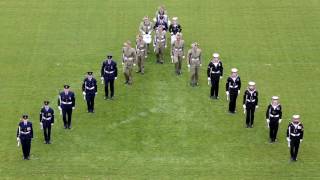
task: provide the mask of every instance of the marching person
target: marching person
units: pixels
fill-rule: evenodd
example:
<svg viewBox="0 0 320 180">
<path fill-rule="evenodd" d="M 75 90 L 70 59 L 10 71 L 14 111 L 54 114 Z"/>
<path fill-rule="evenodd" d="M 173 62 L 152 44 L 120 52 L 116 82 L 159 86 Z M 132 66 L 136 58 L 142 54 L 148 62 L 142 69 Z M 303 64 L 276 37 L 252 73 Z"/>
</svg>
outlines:
<svg viewBox="0 0 320 180">
<path fill-rule="evenodd" d="M 163 5 L 159 7 L 155 14 L 154 22 L 155 20 L 155 22 L 159 21 L 161 15 L 162 16 L 163 16 L 164 21 L 168 24 L 170 24 L 169 18 L 167 14 L 167 12 L 164 6 Z"/>
<path fill-rule="evenodd" d="M 176 39 L 176 37 L 177 33 L 181 33 L 182 29 L 180 24 L 179 24 L 177 20 L 179 19 L 177 17 L 173 17 L 172 20 L 172 24 L 170 24 L 169 29 L 170 35 L 171 33 L 171 45 L 173 44 Z"/>
<path fill-rule="evenodd" d="M 54 124 L 54 110 L 50 107 L 49 106 L 49 101 L 44 101 L 44 105 L 43 107 L 40 111 L 40 126 L 42 130 L 43 128 L 44 138 L 44 143 L 47 144 L 51 144 L 51 128 Z"/>
<path fill-rule="evenodd" d="M 289 123 L 287 131 L 287 136 L 288 146 L 290 146 L 290 149 L 291 161 L 297 161 L 297 157 L 300 143 L 303 141 L 304 129 L 303 125 L 300 121 L 300 115 L 293 115 L 291 124 Z"/>
<path fill-rule="evenodd" d="M 278 96 L 274 96 L 273 95 L 271 104 L 268 107 L 266 113 L 266 119 L 269 130 L 270 128 L 269 135 L 270 139 L 270 143 L 274 143 L 276 141 L 277 137 L 278 127 L 282 120 L 282 107 L 279 102 L 279 98 Z"/>
<path fill-rule="evenodd" d="M 252 81 L 251 81 L 248 83 L 248 87 L 244 94 L 243 99 L 243 104 L 244 112 L 246 115 L 246 127 L 249 128 L 253 128 L 254 120 L 254 114 L 257 107 L 258 109 L 258 92 L 256 89 L 256 83 Z"/>
<path fill-rule="evenodd" d="M 118 79 L 117 78 L 118 73 L 117 64 L 113 59 L 111 54 L 109 54 L 108 56 L 107 54 L 107 59 L 104 61 L 103 61 L 101 69 L 101 80 L 102 84 L 105 84 L 105 95 L 104 99 L 111 99 L 111 101 L 114 97 L 114 80 Z M 109 98 L 109 85 L 110 87 L 111 94 Z"/>
<path fill-rule="evenodd" d="M 208 84 L 211 84 L 210 97 L 212 99 L 217 99 L 219 98 L 218 93 L 219 95 L 219 82 L 220 80 L 223 76 L 223 67 L 222 63 L 219 58 L 219 54 L 217 53 L 213 53 L 213 57 L 208 66 L 207 73 L 208 80 Z"/>
<path fill-rule="evenodd" d="M 159 18 L 155 24 L 154 27 L 155 30 L 157 30 L 161 25 L 163 30 L 165 33 L 168 29 L 168 25 L 164 18 L 165 17 L 161 15 L 160 17 L 159 15 Z"/>
<path fill-rule="evenodd" d="M 94 113 L 94 104 L 95 96 L 97 93 L 97 82 L 95 78 L 93 76 L 93 72 L 87 72 L 87 76 L 84 80 L 82 86 L 82 91 L 85 99 L 87 103 L 87 112 L 90 113 Z"/>
<path fill-rule="evenodd" d="M 185 58 L 184 53 L 184 39 L 183 41 L 181 37 L 182 37 L 181 33 L 177 33 L 176 35 L 176 39 L 172 45 L 171 48 L 171 58 L 173 62 L 175 65 L 175 71 L 176 75 L 181 75 L 182 59 L 184 59 Z"/>
<path fill-rule="evenodd" d="M 123 61 L 124 71 L 125 81 L 126 79 L 125 84 L 132 85 L 133 81 L 132 78 L 132 74 L 133 66 L 135 66 L 136 57 L 136 53 L 135 49 L 131 47 L 131 42 L 129 40 L 124 43 L 124 46 L 122 50 L 123 54 L 122 53 Z"/>
<path fill-rule="evenodd" d="M 231 71 L 231 75 L 232 76 L 228 77 L 226 84 L 226 91 L 227 99 L 229 102 L 229 113 L 234 114 L 236 111 L 236 103 L 237 97 L 240 93 L 241 85 L 241 80 L 239 76 L 238 75 L 238 69 L 234 68 L 232 68 Z"/>
<path fill-rule="evenodd" d="M 60 115 L 61 113 L 63 117 L 64 129 L 71 129 L 72 113 L 72 112 L 75 108 L 75 95 L 73 92 L 69 90 L 70 86 L 68 85 L 64 85 L 64 91 L 59 94 L 58 103 L 58 108 L 60 111 Z"/>
<path fill-rule="evenodd" d="M 142 19 L 144 20 L 140 23 L 139 30 L 143 37 L 144 42 L 147 44 L 148 54 L 149 52 L 149 48 L 151 41 L 152 43 L 152 38 L 151 34 L 153 30 L 153 25 L 151 21 L 150 21 L 148 16 L 146 16 Z"/>
<path fill-rule="evenodd" d="M 199 49 L 199 44 L 196 42 L 194 42 L 191 46 L 192 48 L 188 50 L 187 57 L 188 58 L 187 60 L 188 68 L 191 73 L 191 80 L 190 84 L 192 87 L 197 86 L 198 86 L 199 76 L 200 66 L 202 66 L 202 59 L 201 54 L 202 52 L 200 48 Z"/>
<path fill-rule="evenodd" d="M 137 61 L 138 65 L 138 69 L 137 73 L 145 74 L 144 73 L 144 63 L 145 59 L 147 56 L 147 44 L 144 42 L 143 37 L 140 33 L 137 37 L 136 44 Z"/>
<path fill-rule="evenodd" d="M 32 124 L 29 120 L 28 122 L 28 115 L 23 115 L 21 120 L 19 124 L 18 123 L 17 136 L 18 146 L 19 146 L 21 142 L 22 147 L 23 157 L 24 160 L 29 160 L 30 158 L 31 141 L 33 137 L 33 129 Z"/>
<path fill-rule="evenodd" d="M 159 26 L 156 32 L 154 40 L 154 51 L 156 54 L 157 61 L 155 62 L 162 64 L 164 63 L 164 51 L 167 46 L 166 43 L 166 35 L 165 31 L 164 31 L 162 26 Z"/>
</svg>

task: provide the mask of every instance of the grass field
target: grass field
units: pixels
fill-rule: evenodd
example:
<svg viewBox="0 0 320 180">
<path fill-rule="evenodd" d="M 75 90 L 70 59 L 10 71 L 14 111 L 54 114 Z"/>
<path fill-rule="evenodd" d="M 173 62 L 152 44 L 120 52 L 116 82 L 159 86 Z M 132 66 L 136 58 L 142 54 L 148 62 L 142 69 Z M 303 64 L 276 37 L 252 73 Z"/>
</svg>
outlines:
<svg viewBox="0 0 320 180">
<path fill-rule="evenodd" d="M 0 5 L 0 100 L 1 139 L 0 144 L 0 179 L 316 179 L 320 178 L 319 104 L 320 48 L 320 1 L 316 0 L 254 0 L 200 0 L 166 1 L 144 0 L 90 0 L 1 0 Z M 99 94 L 96 99 L 96 114 L 87 114 L 85 103 L 81 95 L 81 83 L 86 71 L 91 70 L 98 76 L 102 60 L 111 51 L 120 65 L 121 48 L 124 41 L 128 39 L 134 41 L 138 26 L 144 15 L 154 16 L 155 10 L 161 4 L 165 4 L 170 17 L 178 16 L 183 27 L 183 34 L 187 45 L 196 40 L 200 43 L 205 61 L 201 70 L 201 81 L 199 87 L 193 88 L 188 85 L 189 74 L 184 63 L 182 76 L 176 78 L 167 52 L 165 65 L 155 64 L 155 57 L 152 53 L 146 63 L 146 71 L 145 76 L 134 74 L 134 86 L 123 86 L 124 78 L 120 67 L 119 78 L 116 82 L 116 101 L 103 101 L 103 87 L 99 85 Z M 231 67 L 237 67 L 243 83 L 242 94 L 249 80 L 255 80 L 260 94 L 260 107 L 256 113 L 255 127 L 251 129 L 244 128 L 244 116 L 241 112 L 242 95 L 238 99 L 238 114 L 232 115 L 227 114 L 227 103 L 224 98 L 224 83 Z M 65 83 L 69 83 L 76 94 L 77 99 L 73 122 L 73 128 L 70 132 L 63 129 L 61 117 L 57 116 L 56 123 L 53 129 L 52 145 L 44 145 L 42 133 L 39 128 L 38 115 L 43 100 L 49 99 L 57 112 L 56 100 L 58 92 Z M 305 127 L 305 136 L 300 152 L 297 163 L 290 163 L 285 134 L 288 121 L 293 113 L 300 114 Z M 16 147 L 15 135 L 18 121 L 22 113 L 28 113 L 34 124 L 35 137 L 32 144 L 31 161 L 22 161 L 21 149 Z M 214 51 L 219 52 L 224 63 L 225 75 L 221 82 L 220 91 L 221 99 L 215 102 L 209 99 L 209 88 L 206 81 L 206 67 Z M 284 113 L 283 122 L 279 130 L 278 143 L 268 144 L 268 130 L 265 124 L 265 111 L 272 95 L 280 95 Z"/>
</svg>

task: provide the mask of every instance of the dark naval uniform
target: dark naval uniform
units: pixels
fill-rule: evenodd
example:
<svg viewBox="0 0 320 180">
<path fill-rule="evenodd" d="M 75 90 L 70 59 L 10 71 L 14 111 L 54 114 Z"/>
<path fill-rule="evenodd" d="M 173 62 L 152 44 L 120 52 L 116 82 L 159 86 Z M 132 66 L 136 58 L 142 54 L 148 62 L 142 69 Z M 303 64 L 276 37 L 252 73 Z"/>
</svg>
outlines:
<svg viewBox="0 0 320 180">
<path fill-rule="evenodd" d="M 220 61 L 217 63 L 215 63 L 211 61 L 208 66 L 207 72 L 207 76 L 209 79 L 210 77 L 211 85 L 210 97 L 216 99 L 218 98 L 219 90 L 219 83 L 220 79 L 223 75 L 223 69 L 222 62 Z"/>
<path fill-rule="evenodd" d="M 58 102 L 59 110 L 61 107 L 63 119 L 64 125 L 65 130 L 66 128 L 71 129 L 72 113 L 72 112 L 75 107 L 75 96 L 73 92 L 71 91 L 67 92 L 69 93 L 61 92 L 59 95 Z M 69 86 L 65 86 L 65 88 L 69 88 Z M 67 117 L 68 115 L 68 119 Z"/>
<path fill-rule="evenodd" d="M 229 93 L 230 98 L 229 101 L 229 112 L 231 113 L 235 113 L 236 107 L 236 103 L 237 97 L 241 87 L 241 81 L 239 76 L 237 76 L 234 80 L 232 77 L 228 77 L 226 84 L 226 91 L 230 92 Z"/>
<path fill-rule="evenodd" d="M 169 28 L 169 32 L 174 35 L 175 35 L 179 32 L 180 34 L 182 32 L 182 28 L 181 28 L 180 24 L 175 24 L 177 25 L 171 24 L 170 24 Z"/>
<path fill-rule="evenodd" d="M 44 135 L 44 139 L 46 144 L 51 144 L 51 127 L 54 123 L 54 110 L 50 107 L 46 106 L 50 102 L 45 102 L 45 106 L 41 109 L 40 114 L 40 122 L 42 126 Z"/>
<path fill-rule="evenodd" d="M 254 123 L 254 115 L 256 107 L 258 104 L 258 91 L 254 90 L 247 89 L 244 94 L 243 99 L 243 104 L 245 105 L 246 117 L 246 126 L 252 128 Z"/>
<path fill-rule="evenodd" d="M 22 120 L 18 125 L 17 134 L 17 139 L 21 142 L 23 154 L 23 156 L 25 160 L 29 160 L 30 157 L 31 141 L 33 137 L 33 129 L 32 124 L 31 122 Z M 24 114 L 23 119 L 28 119 L 28 116 Z"/>
<path fill-rule="evenodd" d="M 276 138 L 277 138 L 277 134 L 280 121 L 278 120 L 282 119 L 282 108 L 280 104 L 276 105 L 278 106 L 273 106 L 270 104 L 267 109 L 266 114 L 266 119 L 270 120 L 269 121 L 269 127 L 270 131 L 269 134 L 270 140 L 271 142 L 275 142 Z"/>
<path fill-rule="evenodd" d="M 168 25 L 166 21 L 162 19 L 164 18 L 161 16 L 160 16 L 159 20 L 155 23 L 154 28 L 155 30 L 158 29 L 159 26 L 162 26 L 164 31 L 167 31 L 168 29 Z"/>
<path fill-rule="evenodd" d="M 87 111 L 91 113 L 95 112 L 94 111 L 94 104 L 95 96 L 97 92 L 97 82 L 95 78 L 88 78 L 88 77 L 84 79 L 82 86 L 82 90 L 85 97 L 85 99 L 87 103 Z M 92 76 L 92 72 L 88 72 L 88 75 Z"/>
<path fill-rule="evenodd" d="M 112 56 L 109 55 L 107 60 L 105 60 L 102 64 L 101 73 L 101 77 L 103 77 L 105 86 L 105 99 L 108 99 L 109 97 L 108 85 L 110 84 L 110 88 L 111 94 L 110 98 L 112 99 L 114 96 L 114 81 L 117 77 L 118 73 L 117 67 L 117 63 L 113 60 L 112 61 Z"/>
<path fill-rule="evenodd" d="M 290 123 L 289 123 L 287 131 L 287 140 L 289 141 L 290 145 L 290 150 L 291 160 L 296 161 L 297 159 L 298 152 L 300 143 L 303 139 L 304 132 L 304 128 L 302 124 L 300 122 L 296 124 L 292 122 Z"/>
</svg>

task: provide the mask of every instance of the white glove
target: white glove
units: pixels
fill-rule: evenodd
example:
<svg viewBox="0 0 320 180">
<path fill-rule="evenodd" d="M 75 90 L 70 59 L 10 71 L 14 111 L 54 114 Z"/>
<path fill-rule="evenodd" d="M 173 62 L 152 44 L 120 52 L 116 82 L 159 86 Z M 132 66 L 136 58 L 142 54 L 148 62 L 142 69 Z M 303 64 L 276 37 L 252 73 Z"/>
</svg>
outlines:
<svg viewBox="0 0 320 180">
<path fill-rule="evenodd" d="M 123 65 L 124 65 L 123 61 L 122 64 Z"/>
<path fill-rule="evenodd" d="M 75 110 L 75 107 L 72 107 L 73 110 Z"/>
<path fill-rule="evenodd" d="M 21 138 L 17 137 L 17 141 L 20 141 L 20 139 Z"/>
<path fill-rule="evenodd" d="M 238 90 L 238 94 L 240 94 L 240 90 Z"/>
<path fill-rule="evenodd" d="M 98 95 L 98 92 L 96 92 L 95 95 Z"/>
<path fill-rule="evenodd" d="M 104 79 L 104 77 L 99 78 L 101 79 L 102 82 Z"/>
<path fill-rule="evenodd" d="M 208 81 L 212 80 L 210 79 L 212 78 L 208 77 Z"/>
<path fill-rule="evenodd" d="M 229 96 L 229 91 L 226 91 L 226 95 Z"/>
<path fill-rule="evenodd" d="M 279 125 L 281 123 L 282 119 L 279 119 Z"/>
<path fill-rule="evenodd" d="M 185 59 L 185 56 L 182 56 L 183 59 Z"/>
<path fill-rule="evenodd" d="M 51 123 L 51 126 L 55 125 L 53 124 L 55 123 Z"/>
<path fill-rule="evenodd" d="M 136 64 L 133 64 L 133 66 L 136 66 Z"/>
<path fill-rule="evenodd" d="M 117 80 L 117 77 L 115 77 L 115 80 Z"/>
<path fill-rule="evenodd" d="M 291 141 L 289 137 L 287 137 L 287 141 L 290 142 Z"/>
<path fill-rule="evenodd" d="M 256 109 L 259 108 L 258 104 L 257 106 L 256 104 Z"/>
<path fill-rule="evenodd" d="M 172 35 L 173 35 L 173 32 L 169 33 Z"/>
<path fill-rule="evenodd" d="M 86 94 L 86 92 L 84 90 L 83 93 L 84 97 Z"/>
<path fill-rule="evenodd" d="M 222 77 L 224 76 L 220 76 L 220 79 L 224 78 Z"/>
<path fill-rule="evenodd" d="M 268 120 L 267 118 L 266 120 L 269 125 L 270 121 L 269 118 Z"/>
<path fill-rule="evenodd" d="M 246 107 L 246 105 L 244 103 L 243 106 L 244 110 Z"/>
<path fill-rule="evenodd" d="M 61 106 L 58 106 L 59 111 L 63 111 L 62 110 Z"/>
<path fill-rule="evenodd" d="M 187 67 L 190 68 L 190 64 L 188 64 Z"/>
<path fill-rule="evenodd" d="M 300 142 L 304 141 L 302 140 L 304 139 L 300 139 Z"/>
<path fill-rule="evenodd" d="M 40 129 L 43 129 L 43 124 L 44 123 L 40 122 Z"/>
<path fill-rule="evenodd" d="M 202 65 L 203 64 L 200 64 L 200 68 Z"/>
</svg>

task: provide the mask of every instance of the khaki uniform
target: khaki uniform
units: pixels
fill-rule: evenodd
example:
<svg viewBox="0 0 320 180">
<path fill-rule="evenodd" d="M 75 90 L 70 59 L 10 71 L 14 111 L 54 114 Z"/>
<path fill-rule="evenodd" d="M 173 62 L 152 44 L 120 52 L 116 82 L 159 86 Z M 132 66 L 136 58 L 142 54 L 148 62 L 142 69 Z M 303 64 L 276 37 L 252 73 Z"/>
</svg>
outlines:
<svg viewBox="0 0 320 180">
<path fill-rule="evenodd" d="M 164 31 L 157 31 L 155 35 L 154 42 L 154 46 L 157 59 L 157 63 L 164 63 L 164 51 L 166 47 L 166 34 L 165 36 L 166 32 Z"/>
<path fill-rule="evenodd" d="M 153 26 L 152 22 L 150 22 L 147 24 L 144 23 L 144 21 L 140 23 L 139 30 L 141 33 L 142 34 L 151 34 L 152 30 L 153 30 Z"/>
<path fill-rule="evenodd" d="M 194 50 L 193 48 L 188 51 L 188 55 L 187 55 L 190 66 L 191 78 L 191 85 L 193 86 L 198 85 L 199 76 L 200 66 L 202 61 L 201 58 L 201 49 L 197 48 Z"/>
<path fill-rule="evenodd" d="M 184 40 L 180 39 L 179 41 L 177 40 L 175 40 L 171 47 L 171 53 L 172 51 L 173 60 L 172 58 L 174 65 L 175 63 L 175 71 L 177 75 L 181 74 L 182 58 L 183 60 L 184 52 Z"/>
<path fill-rule="evenodd" d="M 124 47 L 123 50 L 123 56 L 124 70 L 124 74 L 126 81 L 126 83 L 131 84 L 132 84 L 132 75 L 133 65 L 135 64 L 136 58 L 136 53 L 134 48 L 130 48 Z"/>
<path fill-rule="evenodd" d="M 138 66 L 138 72 L 144 73 L 144 61 L 147 54 L 147 45 L 143 40 L 139 40 L 139 38 L 136 43 L 137 60 Z"/>
</svg>

